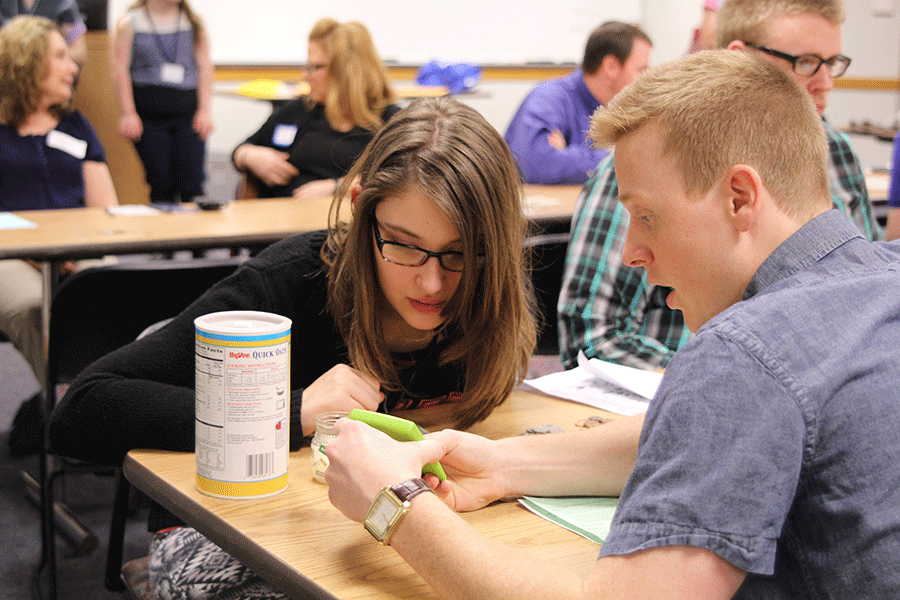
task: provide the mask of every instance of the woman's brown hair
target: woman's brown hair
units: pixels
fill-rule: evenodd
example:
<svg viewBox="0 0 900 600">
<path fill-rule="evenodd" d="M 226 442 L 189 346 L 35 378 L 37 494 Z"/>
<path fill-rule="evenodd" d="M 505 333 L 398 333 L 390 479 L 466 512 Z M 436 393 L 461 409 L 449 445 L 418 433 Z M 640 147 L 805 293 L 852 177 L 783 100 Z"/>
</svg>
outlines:
<svg viewBox="0 0 900 600">
<path fill-rule="evenodd" d="M 439 358 L 439 365 L 461 360 L 465 365 L 465 386 L 455 414 L 455 425 L 463 429 L 487 417 L 509 394 L 524 376 L 535 342 L 534 302 L 531 294 L 523 245 L 527 224 L 521 206 L 521 184 L 518 170 L 505 142 L 491 125 L 475 110 L 448 98 L 418 100 L 399 113 L 374 137 L 337 192 L 330 216 L 331 232 L 322 253 L 329 270 L 329 307 L 347 344 L 352 365 L 378 379 L 386 389 L 403 389 L 396 365 L 384 344 L 379 307 L 383 305 L 375 268 L 376 252 L 371 225 L 378 202 L 413 186 L 432 200 L 457 230 L 462 241 L 465 264 L 460 284 L 445 308 L 446 319 L 436 334 L 450 342 Z M 351 223 L 339 222 L 340 209 L 352 186 L 357 186 Z"/>
</svg>

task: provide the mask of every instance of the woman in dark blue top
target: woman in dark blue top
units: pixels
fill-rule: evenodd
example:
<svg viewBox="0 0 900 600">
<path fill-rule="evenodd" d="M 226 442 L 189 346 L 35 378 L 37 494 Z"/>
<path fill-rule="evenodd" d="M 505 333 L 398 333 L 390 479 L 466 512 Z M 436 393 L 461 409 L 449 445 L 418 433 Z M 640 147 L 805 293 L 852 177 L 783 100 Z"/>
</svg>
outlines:
<svg viewBox="0 0 900 600">
<path fill-rule="evenodd" d="M 71 109 L 69 105 L 78 68 L 71 58 L 64 38 L 55 24 L 45 17 L 21 16 L 8 21 L 0 30 L 0 211 L 14 211 L 115 205 L 117 200 L 102 146 L 91 126 L 81 114 Z M 41 274 L 27 262 L 18 260 L 0 260 L 0 329 L 27 360 L 39 381 L 43 380 L 45 369 L 40 317 L 42 285 Z M 15 454 L 38 450 L 39 435 L 20 435 L 22 429 L 14 426 L 10 436 L 10 448 Z M 71 272 L 77 266 L 67 262 L 61 269 L 63 273 Z M 36 406 L 39 401 L 35 397 L 28 406 Z M 40 423 L 33 423 L 37 432 Z"/>
</svg>

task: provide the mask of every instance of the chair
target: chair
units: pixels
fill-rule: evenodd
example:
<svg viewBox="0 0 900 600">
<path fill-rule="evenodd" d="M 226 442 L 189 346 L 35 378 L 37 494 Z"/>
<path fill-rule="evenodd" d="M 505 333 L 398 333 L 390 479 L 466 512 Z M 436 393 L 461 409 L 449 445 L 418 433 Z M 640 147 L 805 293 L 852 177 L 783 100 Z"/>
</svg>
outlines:
<svg viewBox="0 0 900 600">
<path fill-rule="evenodd" d="M 71 381 L 93 361 L 134 340 L 147 326 L 178 314 L 212 285 L 233 272 L 246 257 L 186 261 L 155 260 L 140 262 L 125 262 L 88 268 L 67 277 L 60 285 L 52 299 L 48 356 L 48 380 L 45 422 L 56 401 L 56 385 Z M 48 489 L 37 489 L 39 495 L 49 494 L 49 503 L 45 500 L 41 517 L 42 535 L 51 541 L 50 556 L 45 558 L 36 576 L 48 581 L 55 593 L 55 532 L 60 529 L 81 554 L 89 554 L 96 545 L 96 536 L 79 523 L 76 516 L 60 501 L 56 501 L 55 481 L 66 474 L 87 473 L 117 474 L 122 470 L 57 457 L 58 467 L 47 477 Z M 116 572 L 121 565 L 123 536 L 128 506 L 124 511 L 116 514 L 122 521 L 112 523 L 107 563 L 118 561 Z M 22 479 L 32 479 L 26 472 Z M 36 484 L 29 483 L 33 493 Z"/>
<path fill-rule="evenodd" d="M 535 235 L 527 238 L 524 247 L 531 252 L 531 280 L 538 306 L 538 314 L 540 319 L 538 341 L 535 353 L 542 355 L 559 354 L 557 314 L 557 302 L 559 297 L 570 235 L 568 232 Z"/>
</svg>

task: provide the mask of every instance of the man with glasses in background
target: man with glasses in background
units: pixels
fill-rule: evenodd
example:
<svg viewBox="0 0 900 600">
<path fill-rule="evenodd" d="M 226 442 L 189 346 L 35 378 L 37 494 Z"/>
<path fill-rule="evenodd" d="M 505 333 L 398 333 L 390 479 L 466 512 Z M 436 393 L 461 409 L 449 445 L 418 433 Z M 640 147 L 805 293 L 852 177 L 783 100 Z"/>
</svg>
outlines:
<svg viewBox="0 0 900 600">
<path fill-rule="evenodd" d="M 629 218 L 618 200 L 618 188 L 611 156 L 600 164 L 594 177 L 587 182 L 575 208 L 572 232 L 558 307 L 561 357 L 565 368 L 575 367 L 580 349 L 587 355 L 643 369 L 664 368 L 678 348 L 685 344 L 690 335 L 679 310 L 670 309 L 666 303 L 668 288 L 648 284 L 644 270 L 630 267 L 621 258 Z M 835 78 L 844 74 L 851 60 L 841 54 L 841 25 L 846 16 L 843 0 L 725 0 L 718 8 L 717 41 L 719 47 L 748 52 L 773 63 L 793 77 L 806 90 L 821 117 Z M 845 135 L 821 119 L 828 139 L 830 188 L 833 205 L 853 221 L 867 240 L 883 240 L 883 233 L 874 216 L 860 164 Z"/>
<path fill-rule="evenodd" d="M 843 0 L 727 0 L 719 6 L 717 28 L 717 43 L 719 47 L 752 52 L 786 70 L 808 93 L 821 117 L 827 105 L 828 94 L 834 87 L 834 80 L 846 72 L 851 59 L 841 54 L 841 25 L 846 16 Z M 845 135 L 834 128 L 822 117 L 829 144 L 831 188 L 835 205 L 852 219 L 869 240 L 883 239 L 883 232 L 875 219 L 859 162 Z"/>
</svg>

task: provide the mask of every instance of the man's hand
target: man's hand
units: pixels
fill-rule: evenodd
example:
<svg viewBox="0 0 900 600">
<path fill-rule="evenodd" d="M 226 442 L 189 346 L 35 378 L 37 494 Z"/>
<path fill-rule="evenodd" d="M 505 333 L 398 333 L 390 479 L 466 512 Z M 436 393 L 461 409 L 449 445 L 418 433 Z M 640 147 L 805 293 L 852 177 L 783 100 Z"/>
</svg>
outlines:
<svg viewBox="0 0 900 600">
<path fill-rule="evenodd" d="M 563 150 L 567 147 L 567 143 L 562 133 L 558 130 L 554 130 L 547 136 L 547 140 L 550 145 L 554 148 L 558 150 Z"/>
<path fill-rule="evenodd" d="M 444 452 L 440 443 L 430 440 L 418 442 L 398 442 L 386 434 L 362 422 L 344 417 L 335 423 L 336 438 L 328 443 L 326 451 L 330 464 L 325 472 L 325 478 L 329 486 L 329 498 L 333 505 L 350 519 L 359 522 L 363 521 L 373 499 L 383 487 L 396 484 L 421 475 L 423 464 L 437 461 Z"/>
<path fill-rule="evenodd" d="M 496 457 L 496 442 L 492 441 L 480 436 L 453 430 L 446 430 L 426 436 L 426 440 L 439 442 L 445 451 L 440 461 L 449 479 L 440 483 L 435 475 L 426 475 L 425 480 L 450 507 L 459 512 L 470 511 L 481 508 L 505 496 L 507 487 L 502 470 L 498 468 Z"/>
</svg>

